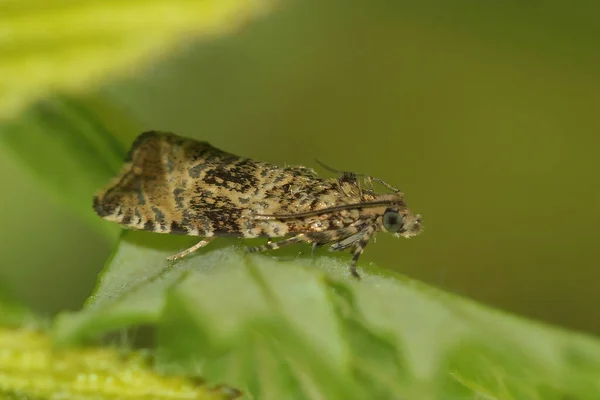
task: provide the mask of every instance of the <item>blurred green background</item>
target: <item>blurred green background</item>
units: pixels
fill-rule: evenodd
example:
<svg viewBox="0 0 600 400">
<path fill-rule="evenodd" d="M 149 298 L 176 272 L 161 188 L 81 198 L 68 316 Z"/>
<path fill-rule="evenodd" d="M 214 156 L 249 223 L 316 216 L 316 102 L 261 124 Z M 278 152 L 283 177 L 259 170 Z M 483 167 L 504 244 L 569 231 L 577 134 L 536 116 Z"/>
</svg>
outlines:
<svg viewBox="0 0 600 400">
<path fill-rule="evenodd" d="M 523 315 L 580 330 L 600 333 L 600 259 L 596 232 L 600 222 L 600 189 L 597 178 L 600 143 L 600 27 L 596 3 L 489 2 L 473 1 L 410 3 L 387 0 L 289 1 L 232 34 L 217 39 L 182 45 L 161 62 L 140 67 L 126 78 L 104 85 L 89 95 L 101 101 L 135 121 L 140 129 L 114 132 L 127 144 L 142 130 L 166 130 L 208 141 L 230 152 L 272 162 L 316 166 L 315 157 L 339 169 L 371 174 L 402 188 L 413 211 L 423 214 L 426 232 L 410 241 L 380 234 L 362 258 L 442 288 Z M 96 276 L 111 251 L 110 244 L 51 195 L 39 181 L 0 148 L 0 175 L 4 186 L 0 194 L 0 279 L 12 286 L 16 296 L 43 314 L 78 308 L 94 287 Z"/>
</svg>

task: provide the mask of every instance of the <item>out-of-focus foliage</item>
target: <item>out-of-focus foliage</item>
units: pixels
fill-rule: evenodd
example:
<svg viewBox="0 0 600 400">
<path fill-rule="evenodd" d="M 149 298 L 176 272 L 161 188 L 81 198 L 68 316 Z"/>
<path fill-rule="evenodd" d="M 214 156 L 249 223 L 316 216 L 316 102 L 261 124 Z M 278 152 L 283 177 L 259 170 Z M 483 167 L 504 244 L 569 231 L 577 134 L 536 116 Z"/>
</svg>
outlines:
<svg viewBox="0 0 600 400">
<path fill-rule="evenodd" d="M 22 166 L 33 172 L 42 184 L 68 205 L 69 209 L 109 238 L 114 240 L 119 230 L 117 226 L 108 225 L 96 216 L 91 207 L 91 195 L 112 178 L 119 170 L 125 155 L 124 148 L 98 117 L 94 114 L 82 103 L 63 97 L 42 102 L 24 113 L 22 117 L 4 124 L 1 131 L 0 142 L 20 161 Z"/>
<path fill-rule="evenodd" d="M 112 0 L 108 1 L 72 0 L 11 0 L 0 2 L 0 119 L 14 116 L 26 106 L 52 92 L 59 90 L 66 90 L 87 93 L 93 86 L 110 78 L 130 74 L 145 63 L 151 63 L 158 57 L 199 35 L 211 35 L 231 30 L 249 17 L 263 11 L 269 1 L 265 0 Z"/>
<path fill-rule="evenodd" d="M 23 329 L 8 329 L 0 327 L 0 348 L 2 352 L 0 359 L 0 393 L 3 399 L 9 400 L 28 399 L 48 400 L 63 398 L 84 400 L 137 399 L 144 398 L 181 400 L 185 399 L 212 400 L 229 400 L 237 397 L 238 392 L 227 388 L 213 389 L 188 379 L 158 375 L 150 367 L 151 355 L 146 352 L 117 351 L 113 349 L 91 347 L 68 350 L 56 350 L 50 337 L 44 333 Z"/>
</svg>

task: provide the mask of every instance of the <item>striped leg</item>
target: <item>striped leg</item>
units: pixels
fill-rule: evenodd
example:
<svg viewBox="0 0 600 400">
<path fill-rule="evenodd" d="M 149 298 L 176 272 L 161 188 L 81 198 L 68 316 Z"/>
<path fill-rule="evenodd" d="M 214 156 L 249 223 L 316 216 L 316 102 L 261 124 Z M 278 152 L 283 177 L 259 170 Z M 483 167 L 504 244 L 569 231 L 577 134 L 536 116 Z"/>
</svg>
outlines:
<svg viewBox="0 0 600 400">
<path fill-rule="evenodd" d="M 278 249 L 285 246 L 298 243 L 305 242 L 311 242 L 304 234 L 298 234 L 298 235 L 276 242 L 268 242 L 267 244 L 259 246 L 246 248 L 246 252 L 256 252 L 272 250 Z"/>
<path fill-rule="evenodd" d="M 205 238 L 207 239 L 200 240 L 197 244 L 174 255 L 167 257 L 167 260 L 172 261 L 174 261 L 182 258 L 190 254 L 203 247 L 209 243 L 214 239 L 212 238 Z"/>
<path fill-rule="evenodd" d="M 361 232 L 359 227 L 355 226 L 351 226 L 343 228 L 321 232 L 311 233 L 308 234 L 310 241 L 317 244 L 317 246 L 320 246 L 328 244 L 333 243 L 330 250 L 333 251 L 341 250 L 343 245 L 352 237 L 358 235 L 359 237 Z M 350 246 L 346 246 L 342 248 L 346 248 Z"/>
<path fill-rule="evenodd" d="M 351 275 L 360 280 L 360 276 L 357 271 L 356 265 L 358 260 L 371 238 L 375 232 L 374 226 L 370 226 L 363 231 L 362 235 L 358 241 L 354 244 L 353 255 L 351 259 L 350 265 L 350 269 Z"/>
</svg>

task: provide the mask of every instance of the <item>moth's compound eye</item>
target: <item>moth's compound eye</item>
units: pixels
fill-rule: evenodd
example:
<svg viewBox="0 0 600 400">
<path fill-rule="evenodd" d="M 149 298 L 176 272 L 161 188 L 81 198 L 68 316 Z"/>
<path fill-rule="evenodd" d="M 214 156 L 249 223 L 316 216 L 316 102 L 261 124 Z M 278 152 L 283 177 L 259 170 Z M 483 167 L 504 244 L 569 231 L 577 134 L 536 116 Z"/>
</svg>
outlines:
<svg viewBox="0 0 600 400">
<path fill-rule="evenodd" d="M 383 223 L 386 230 L 390 232 L 397 232 L 401 230 L 403 226 L 403 220 L 401 215 L 397 211 L 391 210 L 387 210 L 383 216 Z"/>
</svg>

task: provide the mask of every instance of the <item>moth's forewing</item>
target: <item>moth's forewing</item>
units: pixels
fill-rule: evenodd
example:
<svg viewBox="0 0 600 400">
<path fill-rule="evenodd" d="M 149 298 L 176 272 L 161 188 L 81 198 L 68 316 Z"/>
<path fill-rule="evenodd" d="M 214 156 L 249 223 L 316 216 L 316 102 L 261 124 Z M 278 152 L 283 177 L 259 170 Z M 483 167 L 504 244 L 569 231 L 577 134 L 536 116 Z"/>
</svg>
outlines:
<svg viewBox="0 0 600 400">
<path fill-rule="evenodd" d="M 337 180 L 318 178 L 312 169 L 297 166 L 282 168 L 269 163 L 239 157 L 216 148 L 207 143 L 184 138 L 169 133 L 147 132 L 139 136 L 134 142 L 120 174 L 94 199 L 94 208 L 101 217 L 135 229 L 200 236 L 279 237 L 313 229 L 313 219 L 300 218 L 283 221 L 263 221 L 253 218 L 257 215 L 293 214 L 324 209 L 335 205 L 359 202 L 358 192 L 348 186 L 341 190 Z"/>
</svg>

